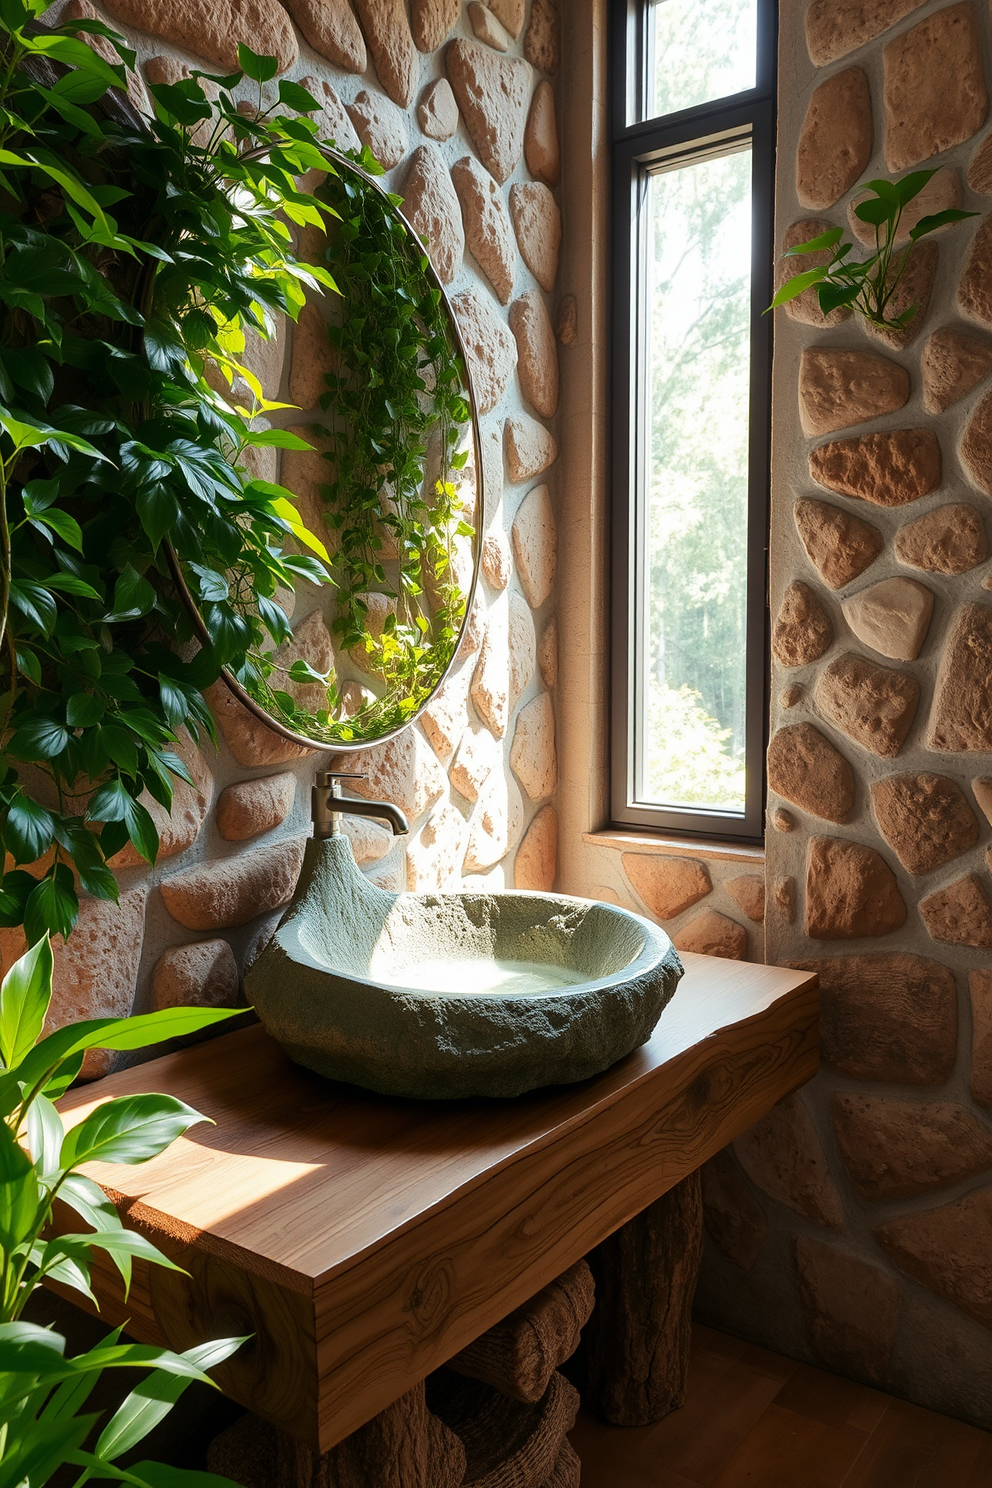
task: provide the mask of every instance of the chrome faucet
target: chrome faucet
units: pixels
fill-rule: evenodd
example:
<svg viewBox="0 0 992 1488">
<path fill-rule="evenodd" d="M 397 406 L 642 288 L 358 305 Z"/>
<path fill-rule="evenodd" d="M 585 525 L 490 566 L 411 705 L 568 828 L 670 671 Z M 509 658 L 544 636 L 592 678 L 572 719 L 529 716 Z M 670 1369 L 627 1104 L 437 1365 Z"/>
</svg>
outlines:
<svg viewBox="0 0 992 1488">
<path fill-rule="evenodd" d="M 394 835 L 406 834 L 410 829 L 403 810 L 391 803 L 341 797 L 340 781 L 350 779 L 360 780 L 367 778 L 360 774 L 342 774 L 321 770 L 316 775 L 311 795 L 315 839 L 320 840 L 340 834 L 342 814 L 384 819 L 388 822 Z"/>
</svg>

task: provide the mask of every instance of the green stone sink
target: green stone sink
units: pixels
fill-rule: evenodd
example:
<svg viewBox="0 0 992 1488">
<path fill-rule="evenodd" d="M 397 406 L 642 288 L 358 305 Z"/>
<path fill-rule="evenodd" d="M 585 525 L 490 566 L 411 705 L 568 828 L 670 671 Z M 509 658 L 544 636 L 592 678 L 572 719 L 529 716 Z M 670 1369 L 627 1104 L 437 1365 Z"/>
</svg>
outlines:
<svg viewBox="0 0 992 1488">
<path fill-rule="evenodd" d="M 649 1038 L 683 971 L 670 939 L 648 920 L 620 908 L 579 898 L 528 892 L 389 893 L 375 887 L 356 868 L 347 836 L 309 841 L 296 899 L 246 979 L 246 993 L 266 1028 L 294 1060 L 326 1076 L 386 1094 L 428 1099 L 486 1096 L 511 1097 L 542 1086 L 583 1080 L 608 1068 Z"/>
</svg>

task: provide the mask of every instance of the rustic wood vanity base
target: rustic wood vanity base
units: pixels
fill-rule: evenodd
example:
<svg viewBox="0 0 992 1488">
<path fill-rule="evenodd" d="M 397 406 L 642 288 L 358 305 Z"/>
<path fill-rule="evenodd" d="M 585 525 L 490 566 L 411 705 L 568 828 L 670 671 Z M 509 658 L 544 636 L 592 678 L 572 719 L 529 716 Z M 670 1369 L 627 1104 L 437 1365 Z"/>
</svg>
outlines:
<svg viewBox="0 0 992 1488">
<path fill-rule="evenodd" d="M 686 955 L 686 975 L 649 1043 L 597 1079 L 504 1102 L 413 1103 L 328 1083 L 293 1064 L 258 1025 L 75 1089 L 59 1103 L 68 1125 L 109 1098 L 146 1090 L 173 1093 L 212 1119 L 142 1167 L 94 1165 L 91 1170 L 128 1219 L 187 1269 L 189 1276 L 139 1266 L 126 1304 L 115 1271 L 94 1269 L 93 1283 L 107 1324 L 127 1320 L 131 1335 L 184 1348 L 210 1337 L 251 1332 L 253 1340 L 215 1374 L 224 1392 L 320 1454 L 342 1442 L 698 1169 L 700 1165 L 814 1073 L 817 1062 L 818 996 L 815 977 L 803 972 Z M 603 1261 L 621 1288 L 630 1258 Z M 659 1319 L 675 1315 L 660 1294 L 645 1311 Z M 622 1345 L 632 1362 L 642 1344 L 632 1338 Z"/>
</svg>

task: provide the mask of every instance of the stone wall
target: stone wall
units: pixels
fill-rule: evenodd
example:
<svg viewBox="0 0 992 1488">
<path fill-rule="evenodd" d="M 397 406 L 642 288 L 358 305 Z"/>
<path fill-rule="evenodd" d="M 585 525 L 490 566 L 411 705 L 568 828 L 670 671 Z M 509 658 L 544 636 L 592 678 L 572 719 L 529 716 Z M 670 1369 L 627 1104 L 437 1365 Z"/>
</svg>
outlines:
<svg viewBox="0 0 992 1488">
<path fill-rule="evenodd" d="M 558 14 L 553 0 L 470 0 L 399 0 L 267 0 L 109 1 L 98 11 L 85 0 L 70 0 L 69 16 L 97 15 L 122 31 L 139 55 L 131 99 L 147 108 L 144 80 L 174 79 L 185 67 L 232 69 L 238 40 L 280 58 L 282 74 L 305 82 L 322 102 L 321 135 L 345 148 L 365 142 L 388 169 L 387 186 L 402 194 L 455 304 L 473 361 L 481 411 L 488 501 L 480 594 L 455 671 L 420 722 L 395 742 L 337 759 L 336 767 L 367 773 L 356 790 L 396 801 L 411 818 L 411 836 L 396 840 L 374 822 L 347 821 L 358 861 L 375 882 L 391 889 L 440 887 L 464 881 L 549 888 L 555 876 L 557 819 L 550 801 L 556 784 L 555 711 L 557 640 L 554 611 L 557 528 L 553 495 L 558 389 L 555 288 L 561 231 L 556 195 L 560 170 L 554 91 L 560 63 Z M 84 901 L 75 934 L 58 950 L 53 1021 L 191 1002 L 233 1004 L 240 996 L 240 978 L 293 892 L 309 821 L 309 783 L 334 756 L 306 755 L 259 726 L 218 683 L 209 695 L 222 734 L 220 749 L 185 750 L 199 789 L 179 786 L 171 822 L 152 804 L 163 837 L 159 860 L 151 872 L 130 850 L 120 855 L 121 904 Z M 313 367 L 304 329 L 264 348 L 261 374 L 271 397 L 304 387 Z M 308 471 L 287 461 L 282 477 L 302 496 Z M 19 953 L 19 933 L 3 932 L 4 961 Z M 92 1076 L 110 1068 L 110 1058 L 96 1053 L 86 1068 Z"/>
<path fill-rule="evenodd" d="M 800 242 L 834 223 L 849 229 L 858 182 L 926 166 L 940 170 L 907 220 L 958 203 L 980 215 L 915 248 L 899 300 L 921 308 L 906 332 L 868 333 L 862 321 L 835 312 L 825 320 L 807 293 L 776 324 L 771 585 L 773 670 L 767 856 L 767 960 L 816 969 L 823 985 L 822 1075 L 737 1143 L 708 1173 L 709 1250 L 699 1302 L 707 1316 L 798 1355 L 988 1426 L 992 1423 L 992 882 L 992 572 L 988 542 L 992 485 L 992 137 L 987 131 L 990 36 L 988 6 L 887 0 L 819 0 L 782 6 L 778 242 Z"/>
</svg>

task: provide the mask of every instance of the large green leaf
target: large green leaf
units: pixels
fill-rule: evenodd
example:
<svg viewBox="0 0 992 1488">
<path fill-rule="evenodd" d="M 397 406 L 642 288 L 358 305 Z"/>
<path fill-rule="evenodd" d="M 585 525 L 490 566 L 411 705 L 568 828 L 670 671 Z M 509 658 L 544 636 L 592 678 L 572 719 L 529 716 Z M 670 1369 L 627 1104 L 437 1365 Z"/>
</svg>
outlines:
<svg viewBox="0 0 992 1488">
<path fill-rule="evenodd" d="M 0 1249 L 10 1252 L 31 1237 L 37 1219 L 40 1202 L 39 1187 L 34 1167 L 5 1124 L 0 1121 Z"/>
<path fill-rule="evenodd" d="M 81 1122 L 67 1132 L 62 1147 L 60 1167 L 70 1169 L 95 1160 L 114 1163 L 139 1163 L 156 1156 L 193 1125 L 207 1119 L 181 1101 L 171 1096 L 155 1094 L 141 1094 L 116 1098 L 100 1105 Z"/>
<path fill-rule="evenodd" d="M 127 1397 L 99 1437 L 94 1449 L 97 1456 L 106 1461 L 112 1461 L 135 1446 L 161 1421 L 192 1381 L 179 1375 L 156 1371 Z M 237 1338 L 209 1342 L 187 1351 L 186 1357 L 206 1371 L 232 1355 L 244 1340 Z"/>
<path fill-rule="evenodd" d="M 0 984 L 0 1056 L 8 1069 L 17 1065 L 34 1045 L 41 1034 L 52 993 L 53 956 L 47 934 L 24 955 L 14 962 Z"/>
<path fill-rule="evenodd" d="M 0 1323 L 0 1373 L 17 1373 L 40 1374 L 62 1365 L 66 1339 L 52 1329 L 24 1321 Z"/>
</svg>

